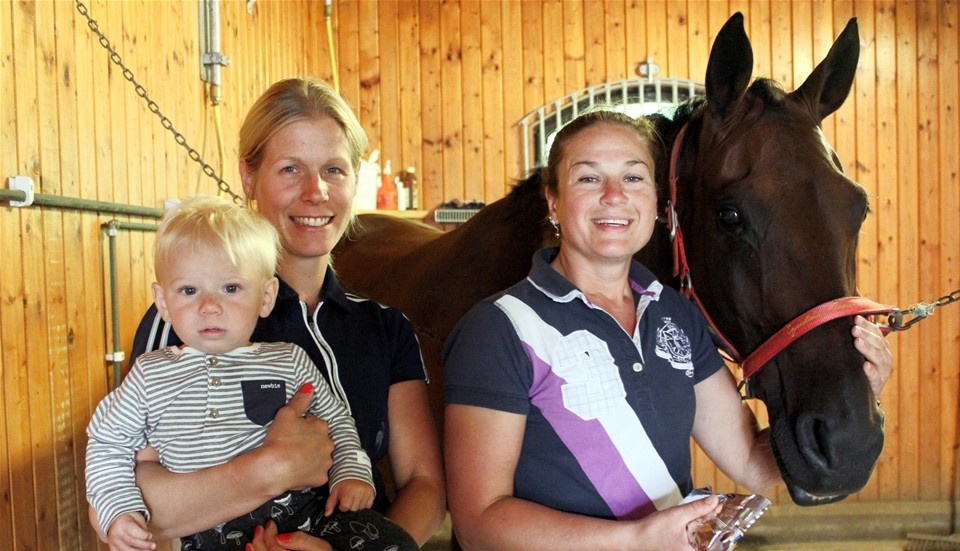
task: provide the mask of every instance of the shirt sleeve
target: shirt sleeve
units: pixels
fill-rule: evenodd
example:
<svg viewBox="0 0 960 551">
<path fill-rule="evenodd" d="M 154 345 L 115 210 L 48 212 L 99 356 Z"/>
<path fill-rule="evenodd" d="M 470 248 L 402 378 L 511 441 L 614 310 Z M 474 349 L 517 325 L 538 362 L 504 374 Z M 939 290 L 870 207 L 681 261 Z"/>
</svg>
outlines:
<svg viewBox="0 0 960 551">
<path fill-rule="evenodd" d="M 149 518 L 146 506 L 135 480 L 135 452 L 147 446 L 146 429 L 146 404 L 143 373 L 140 363 L 136 362 L 122 384 L 100 402 L 88 426 L 88 443 L 86 453 L 86 477 L 87 499 L 96 512 L 98 523 L 103 534 L 107 534 L 110 527 L 117 517 L 125 513 L 140 512 Z"/>
<path fill-rule="evenodd" d="M 413 325 L 399 309 L 388 307 L 383 310 L 387 342 L 392 356 L 390 378 L 391 384 L 412 380 L 426 380 L 429 384 L 429 375 L 426 371 L 423 360 L 419 342 Z"/>
<path fill-rule="evenodd" d="M 446 342 L 443 357 L 446 403 L 451 404 L 471 405 L 526 415 L 529 411 L 530 403 L 529 395 L 532 382 L 532 366 L 509 319 L 503 311 L 492 302 L 485 301 L 474 306 L 452 331 Z"/>
<path fill-rule="evenodd" d="M 695 384 L 705 380 L 725 366 L 722 356 L 718 352 L 716 344 L 710 333 L 704 316 L 694 304 L 685 298 L 681 298 L 682 306 L 690 310 L 689 315 L 692 322 L 691 338 L 693 339 L 692 350 Z"/>
<path fill-rule="evenodd" d="M 364 481 L 375 488 L 372 475 L 372 464 L 370 458 L 362 448 L 355 422 L 343 403 L 335 397 L 327 382 L 320 376 L 319 372 L 303 349 L 296 345 L 290 344 L 297 380 L 313 383 L 314 394 L 309 413 L 328 422 L 329 434 L 334 443 L 333 464 L 329 473 L 329 483 L 331 487 L 342 480 L 355 479 Z"/>
</svg>

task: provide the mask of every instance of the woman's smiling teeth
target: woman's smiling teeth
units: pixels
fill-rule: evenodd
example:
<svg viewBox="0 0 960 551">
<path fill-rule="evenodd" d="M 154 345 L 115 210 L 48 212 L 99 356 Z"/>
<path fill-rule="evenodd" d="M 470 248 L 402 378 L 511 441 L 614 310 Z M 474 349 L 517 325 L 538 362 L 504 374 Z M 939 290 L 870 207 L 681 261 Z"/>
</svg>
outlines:
<svg viewBox="0 0 960 551">
<path fill-rule="evenodd" d="M 332 218 L 330 215 L 325 217 L 292 217 L 292 219 L 296 224 L 310 226 L 315 227 L 319 227 L 328 224 Z"/>
<path fill-rule="evenodd" d="M 620 218 L 602 218 L 600 219 L 594 219 L 593 222 L 598 225 L 617 226 L 625 226 L 629 225 L 629 220 Z"/>
</svg>

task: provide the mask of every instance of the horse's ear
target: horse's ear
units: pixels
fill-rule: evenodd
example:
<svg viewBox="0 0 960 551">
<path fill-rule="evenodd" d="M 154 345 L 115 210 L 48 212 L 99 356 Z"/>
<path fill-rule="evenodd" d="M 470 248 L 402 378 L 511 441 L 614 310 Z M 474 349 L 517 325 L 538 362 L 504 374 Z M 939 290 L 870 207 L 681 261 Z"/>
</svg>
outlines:
<svg viewBox="0 0 960 551">
<path fill-rule="evenodd" d="M 731 108 L 745 91 L 752 75 L 753 61 L 752 47 L 745 33 L 742 13 L 737 12 L 726 22 L 719 32 L 712 47 L 707 68 L 705 90 L 709 106 L 721 118 L 729 114 Z"/>
<path fill-rule="evenodd" d="M 848 97 L 856 72 L 860 50 L 860 43 L 856 18 L 852 18 L 833 45 L 825 58 L 814 70 L 799 88 L 789 95 L 808 105 L 811 112 L 820 122 L 840 107 Z"/>
</svg>

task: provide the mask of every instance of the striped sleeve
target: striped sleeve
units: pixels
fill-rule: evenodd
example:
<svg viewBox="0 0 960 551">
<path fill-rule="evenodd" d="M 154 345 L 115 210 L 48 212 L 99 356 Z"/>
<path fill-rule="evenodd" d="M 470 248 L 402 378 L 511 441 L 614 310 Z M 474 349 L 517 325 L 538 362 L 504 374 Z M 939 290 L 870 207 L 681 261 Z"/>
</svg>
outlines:
<svg viewBox="0 0 960 551">
<path fill-rule="evenodd" d="M 110 527 L 117 517 L 127 512 L 141 512 L 149 519 L 149 513 L 134 479 L 135 453 L 146 446 L 145 426 L 146 408 L 142 368 L 137 361 L 122 384 L 100 402 L 88 426 L 88 443 L 86 453 L 86 477 L 87 499 L 96 512 L 98 523 L 103 534 L 107 534 Z"/>
</svg>

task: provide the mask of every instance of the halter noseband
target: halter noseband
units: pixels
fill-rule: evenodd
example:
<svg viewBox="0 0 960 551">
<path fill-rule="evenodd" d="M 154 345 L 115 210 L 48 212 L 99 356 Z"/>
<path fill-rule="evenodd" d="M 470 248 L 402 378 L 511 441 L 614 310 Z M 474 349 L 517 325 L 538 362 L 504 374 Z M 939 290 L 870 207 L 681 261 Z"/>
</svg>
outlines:
<svg viewBox="0 0 960 551">
<path fill-rule="evenodd" d="M 669 176 L 670 196 L 667 206 L 667 223 L 673 250 L 673 275 L 680 279 L 680 292 L 695 303 L 705 318 L 716 339 L 733 362 L 740 366 L 743 372 L 743 386 L 748 384 L 750 378 L 788 346 L 810 331 L 835 319 L 856 315 L 879 315 L 892 313 L 896 309 L 860 296 L 840 297 L 818 305 L 799 315 L 774 334 L 745 358 L 740 354 L 732 343 L 722 332 L 710 316 L 705 306 L 694 290 L 690 269 L 686 256 L 677 208 L 677 192 L 679 152 L 688 127 L 686 122 L 676 136 L 671 152 L 669 164 Z M 746 397 L 752 397 L 748 385 Z"/>
</svg>

